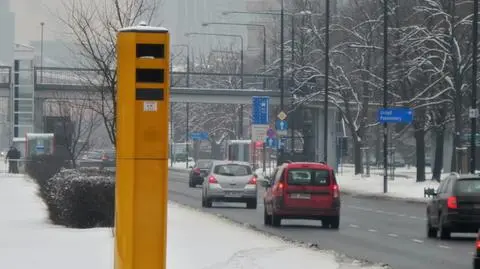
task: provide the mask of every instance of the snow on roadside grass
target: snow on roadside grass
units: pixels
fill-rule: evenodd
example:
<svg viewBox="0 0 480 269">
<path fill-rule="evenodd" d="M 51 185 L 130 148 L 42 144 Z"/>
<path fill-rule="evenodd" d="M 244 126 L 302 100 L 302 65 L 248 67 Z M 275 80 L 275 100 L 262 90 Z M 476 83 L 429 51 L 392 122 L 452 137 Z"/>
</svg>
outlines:
<svg viewBox="0 0 480 269">
<path fill-rule="evenodd" d="M 2 268 L 23 269 L 86 269 L 100 269 L 113 268 L 113 240 L 111 229 L 103 228 L 78 230 L 65 228 L 48 224 L 46 208 L 37 196 L 37 187 L 30 179 L 18 177 L 2 176 L 0 180 L 0 209 L 3 214 L 0 218 L 0 262 Z M 167 261 L 169 269 L 196 269 L 200 268 L 225 269 L 273 268 L 280 269 L 302 268 L 349 269 L 360 268 L 359 264 L 350 263 L 338 264 L 333 254 L 312 250 L 283 241 L 226 221 L 212 215 L 192 210 L 169 202 L 168 223 L 168 252 Z M 367 267 L 372 269 L 381 267 Z"/>
</svg>

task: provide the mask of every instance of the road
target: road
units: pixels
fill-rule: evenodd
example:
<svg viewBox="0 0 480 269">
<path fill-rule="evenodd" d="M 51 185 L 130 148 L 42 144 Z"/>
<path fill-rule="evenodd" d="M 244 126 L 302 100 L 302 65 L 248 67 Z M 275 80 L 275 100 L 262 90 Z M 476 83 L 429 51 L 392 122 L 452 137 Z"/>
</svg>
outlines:
<svg viewBox="0 0 480 269">
<path fill-rule="evenodd" d="M 425 206 L 395 201 L 376 200 L 342 195 L 341 225 L 338 231 L 320 228 L 321 222 L 297 220 L 283 221 L 281 228 L 267 227 L 263 225 L 263 202 L 260 198 L 257 210 L 246 209 L 242 204 L 234 204 L 214 203 L 214 208 L 202 209 L 201 204 L 201 188 L 188 188 L 188 176 L 187 172 L 170 171 L 169 186 L 169 199 L 176 202 L 197 208 L 209 213 L 222 215 L 237 222 L 248 224 L 260 230 L 292 240 L 301 242 L 317 244 L 320 249 L 330 249 L 349 256 L 374 262 L 386 263 L 395 269 L 438 269 L 471 268 L 472 260 L 472 252 L 474 248 L 475 235 L 452 235 L 452 240 L 444 241 L 426 238 Z M 263 197 L 261 191 L 258 198 Z"/>
</svg>

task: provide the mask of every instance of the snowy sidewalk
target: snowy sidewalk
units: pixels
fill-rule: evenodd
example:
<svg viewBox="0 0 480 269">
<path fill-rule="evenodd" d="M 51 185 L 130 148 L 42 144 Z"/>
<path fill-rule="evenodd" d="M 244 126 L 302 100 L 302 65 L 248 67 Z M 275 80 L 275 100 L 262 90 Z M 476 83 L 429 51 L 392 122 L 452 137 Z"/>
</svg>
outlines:
<svg viewBox="0 0 480 269">
<path fill-rule="evenodd" d="M 113 268 L 113 243 L 112 230 L 107 228 L 76 230 L 48 224 L 46 209 L 36 194 L 36 186 L 32 181 L 20 176 L 5 176 L 0 177 L 0 237 L 0 268 L 11 269 L 109 269 Z M 192 210 L 176 204 L 169 204 L 168 227 L 168 269 L 250 269 L 254 268 L 261 269 L 321 268 L 326 269 L 352 269 L 361 267 L 351 262 L 338 264 L 333 255 L 309 249 L 282 241 L 231 223 L 212 215 Z M 382 267 L 368 267 L 373 269 Z"/>
</svg>

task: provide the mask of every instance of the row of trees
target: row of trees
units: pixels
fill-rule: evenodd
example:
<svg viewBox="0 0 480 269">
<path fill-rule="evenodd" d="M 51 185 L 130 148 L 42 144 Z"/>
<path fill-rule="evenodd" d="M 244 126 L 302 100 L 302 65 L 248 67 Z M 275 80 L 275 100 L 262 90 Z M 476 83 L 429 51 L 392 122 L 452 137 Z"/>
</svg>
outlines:
<svg viewBox="0 0 480 269">
<path fill-rule="evenodd" d="M 408 126 L 397 126 L 394 137 L 396 142 L 405 144 L 413 137 L 416 149 L 417 181 L 425 181 L 425 136 L 431 131 L 436 137 L 436 152 L 434 160 L 434 177 L 438 177 L 442 168 L 443 142 L 447 130 L 459 135 L 466 131 L 467 108 L 471 104 L 467 97 L 471 94 L 472 0 L 388 0 L 389 15 L 388 96 L 389 104 L 407 106 L 415 109 L 415 122 Z M 375 0 L 333 1 L 330 31 L 330 101 L 336 106 L 348 128 L 354 146 L 356 173 L 362 173 L 362 157 L 359 149 L 376 140 L 375 121 L 374 114 L 383 97 L 382 67 L 383 63 L 383 2 Z M 103 1 L 101 5 L 87 5 L 78 0 L 68 0 L 65 5 L 66 15 L 62 20 L 77 43 L 76 49 L 86 67 L 101 70 L 103 83 L 98 88 L 98 97 L 94 108 L 100 116 L 107 130 L 111 142 L 115 145 L 116 75 L 111 70 L 115 68 L 115 38 L 117 30 L 125 26 L 136 24 L 142 19 L 154 25 L 158 1 L 149 0 Z M 292 49 L 290 40 L 286 40 L 286 51 L 294 50 L 292 56 L 286 53 L 288 66 L 286 76 L 293 79 L 288 85 L 298 98 L 295 105 L 306 104 L 323 94 L 325 42 L 325 0 L 293 0 L 287 1 L 288 13 L 295 17 L 292 24 L 288 23 L 285 32 L 289 34 L 292 26 L 295 34 L 295 44 Z M 191 119 L 195 128 L 212 130 L 214 144 L 220 143 L 222 139 L 235 135 L 239 106 L 220 105 L 214 106 L 193 106 L 201 117 Z M 198 69 L 211 72 L 238 72 L 238 56 L 234 53 L 219 58 L 208 55 L 199 60 Z M 267 72 L 278 77 L 279 63 L 279 16 L 272 16 L 273 21 L 261 22 L 268 24 L 270 65 Z M 239 88 L 238 76 L 213 80 L 211 76 L 205 76 L 194 86 L 210 87 Z M 176 104 L 177 118 L 185 118 L 185 108 Z M 445 145 L 453 148 L 461 145 L 460 136 L 456 134 L 453 145 Z M 245 119 L 249 114 L 249 108 L 245 108 Z M 91 86 L 99 86 L 95 81 Z"/>
</svg>

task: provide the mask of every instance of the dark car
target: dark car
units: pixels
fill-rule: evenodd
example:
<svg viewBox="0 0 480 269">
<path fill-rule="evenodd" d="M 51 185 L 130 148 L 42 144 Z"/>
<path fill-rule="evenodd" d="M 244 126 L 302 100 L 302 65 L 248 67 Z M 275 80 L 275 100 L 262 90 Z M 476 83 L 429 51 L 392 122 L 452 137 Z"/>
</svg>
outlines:
<svg viewBox="0 0 480 269">
<path fill-rule="evenodd" d="M 195 188 L 198 184 L 199 185 L 203 184 L 204 178 L 207 174 L 210 169 L 212 164 L 212 160 L 204 160 L 202 159 L 197 161 L 195 165 L 191 168 L 189 175 L 189 187 Z"/>
<path fill-rule="evenodd" d="M 461 175 L 453 173 L 443 180 L 436 191 L 432 193 L 433 199 L 428 203 L 426 212 L 427 216 L 427 236 L 430 238 L 436 238 L 438 233 L 441 239 L 449 239 L 452 233 L 476 233 L 480 227 L 480 176 L 471 174 Z"/>
<path fill-rule="evenodd" d="M 480 269 L 480 231 L 478 231 L 477 234 L 477 236 L 475 244 L 475 250 L 473 256 L 473 268 L 476 269 Z"/>
<path fill-rule="evenodd" d="M 261 185 L 267 188 L 264 197 L 264 225 L 281 226 L 281 219 L 300 219 L 321 220 L 324 227 L 330 227 L 334 229 L 338 229 L 340 220 L 340 194 L 338 185 L 332 168 L 324 163 L 294 162 L 283 164 L 276 168 L 271 178 L 267 177 L 265 180 L 261 180 Z"/>
</svg>

